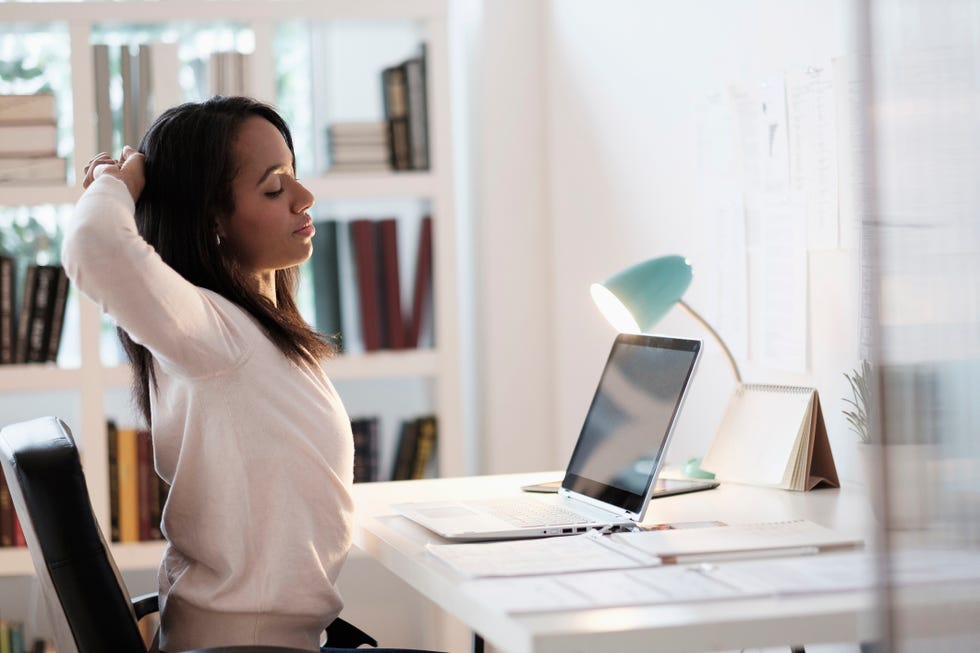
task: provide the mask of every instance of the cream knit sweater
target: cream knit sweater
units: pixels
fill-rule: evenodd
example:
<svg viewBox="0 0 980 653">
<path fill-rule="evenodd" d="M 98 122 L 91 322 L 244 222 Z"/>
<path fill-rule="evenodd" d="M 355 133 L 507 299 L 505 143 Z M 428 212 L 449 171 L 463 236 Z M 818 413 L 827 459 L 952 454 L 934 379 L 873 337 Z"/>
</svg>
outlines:
<svg viewBox="0 0 980 653">
<path fill-rule="evenodd" d="M 223 297 L 190 284 L 162 261 L 136 231 L 133 202 L 123 182 L 103 174 L 82 195 L 64 239 L 63 261 L 71 281 L 152 353 L 158 388 L 151 396 L 153 445 L 156 470 L 171 486 L 161 525 L 168 544 L 159 571 L 161 610 L 161 649 L 170 653 L 219 645 L 250 644 L 289 646 L 317 650 L 322 630 L 340 613 L 343 604 L 334 585 L 351 545 L 353 443 L 349 418 L 336 391 L 320 367 L 292 364 L 271 342 L 250 315 Z"/>
</svg>

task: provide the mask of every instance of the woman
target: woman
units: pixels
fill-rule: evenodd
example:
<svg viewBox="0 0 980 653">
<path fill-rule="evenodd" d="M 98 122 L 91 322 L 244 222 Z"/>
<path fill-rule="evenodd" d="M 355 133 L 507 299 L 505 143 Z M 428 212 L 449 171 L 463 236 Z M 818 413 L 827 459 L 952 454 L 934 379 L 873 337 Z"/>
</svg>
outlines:
<svg viewBox="0 0 980 653">
<path fill-rule="evenodd" d="M 309 212 L 315 197 L 297 180 L 290 129 L 272 108 L 247 98 L 219 98 L 169 109 L 151 126 L 136 151 L 125 147 L 118 160 L 101 153 L 85 167 L 84 191 L 64 240 L 63 262 L 72 281 L 117 321 L 135 372 L 134 399 L 152 431 L 156 471 L 171 485 L 161 524 L 168 545 L 159 570 L 161 616 L 160 649 L 169 653 L 218 645 L 259 644 L 318 650 L 323 629 L 341 612 L 342 602 L 334 584 L 351 546 L 353 443 L 349 417 L 320 363 L 335 347 L 303 322 L 292 297 L 297 266 L 310 257 L 315 230 Z"/>
</svg>

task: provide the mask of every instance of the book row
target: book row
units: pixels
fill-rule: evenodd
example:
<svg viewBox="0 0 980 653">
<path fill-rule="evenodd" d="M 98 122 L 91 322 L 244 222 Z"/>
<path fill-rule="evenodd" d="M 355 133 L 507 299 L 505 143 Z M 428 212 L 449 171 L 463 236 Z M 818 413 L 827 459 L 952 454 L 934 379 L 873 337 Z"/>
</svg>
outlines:
<svg viewBox="0 0 980 653">
<path fill-rule="evenodd" d="M 58 129 L 55 97 L 52 92 L 29 94 L 0 94 L 0 184 L 19 183 L 63 183 L 66 178 L 66 159 L 57 155 L 58 143 Z"/>
<path fill-rule="evenodd" d="M 136 146 L 153 119 L 165 110 L 184 101 L 179 77 L 181 66 L 176 42 L 149 42 L 137 46 L 98 44 L 92 46 L 94 77 L 95 109 L 97 129 L 97 148 L 104 152 L 115 152 L 124 144 Z M 250 93 L 250 55 L 234 52 L 212 52 L 206 63 L 202 60 L 193 62 L 199 80 L 208 79 L 207 87 L 198 90 L 203 95 L 238 95 Z M 121 88 L 121 104 L 114 107 L 112 88 L 118 84 Z M 112 70 L 119 70 L 119 80 L 113 80 Z"/>
<path fill-rule="evenodd" d="M 22 284 L 18 285 L 18 265 L 13 257 L 0 254 L 0 364 L 15 364 L 53 362 L 57 360 L 70 282 L 61 266 L 29 264 L 24 267 Z M 20 290 L 18 303 L 18 286 Z"/>
<path fill-rule="evenodd" d="M 15 620 L 0 619 L 0 653 L 55 653 L 55 648 L 53 642 L 37 638 L 29 647 L 26 643 L 25 631 L 23 622 Z"/>
<path fill-rule="evenodd" d="M 315 294 L 315 321 L 318 331 L 338 338 L 341 347 L 346 349 L 344 325 L 359 324 L 359 334 L 365 351 L 419 348 L 432 325 L 432 222 L 430 216 L 424 216 L 419 224 L 414 271 L 411 287 L 411 304 L 406 307 L 402 301 L 402 282 L 399 258 L 398 221 L 393 218 L 377 219 L 360 218 L 349 221 L 327 220 L 317 224 L 317 239 L 311 261 Z M 344 306 L 356 306 L 356 317 L 345 321 Z M 350 284 L 344 284 L 345 275 L 354 281 Z M 354 297 L 344 297 L 344 292 L 353 293 Z"/>
<path fill-rule="evenodd" d="M 434 465 L 437 440 L 437 421 L 435 415 L 426 415 L 401 421 L 397 445 L 393 458 L 388 480 L 408 480 L 425 478 L 432 475 Z M 360 417 L 351 419 L 355 451 L 354 482 L 370 482 L 382 480 L 379 469 L 380 447 L 378 427 L 380 420 L 376 417 Z"/>
<path fill-rule="evenodd" d="M 112 420 L 107 425 L 111 541 L 124 543 L 163 539 L 160 527 L 162 513 L 169 487 L 156 473 L 154 468 L 151 432 L 142 429 L 120 428 Z"/>
</svg>

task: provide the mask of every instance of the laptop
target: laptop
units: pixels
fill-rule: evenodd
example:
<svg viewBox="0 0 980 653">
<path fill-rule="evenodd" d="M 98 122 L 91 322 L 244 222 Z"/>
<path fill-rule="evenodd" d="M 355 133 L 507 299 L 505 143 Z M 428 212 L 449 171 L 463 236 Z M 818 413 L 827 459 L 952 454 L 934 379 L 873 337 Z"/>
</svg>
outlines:
<svg viewBox="0 0 980 653">
<path fill-rule="evenodd" d="M 557 494 L 530 494 L 487 499 L 417 502 L 394 504 L 392 509 L 447 539 L 455 541 L 497 540 L 574 534 L 593 529 L 629 529 L 644 518 L 673 432 L 702 350 L 701 340 L 642 334 L 619 334 L 614 342 Z"/>
</svg>

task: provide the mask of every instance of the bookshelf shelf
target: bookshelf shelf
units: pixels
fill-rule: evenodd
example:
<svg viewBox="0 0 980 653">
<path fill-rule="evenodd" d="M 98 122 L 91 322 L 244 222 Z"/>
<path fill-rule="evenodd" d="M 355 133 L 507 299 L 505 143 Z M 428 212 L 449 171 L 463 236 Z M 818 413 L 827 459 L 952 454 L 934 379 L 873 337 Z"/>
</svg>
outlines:
<svg viewBox="0 0 980 653">
<path fill-rule="evenodd" d="M 31 206 L 49 204 L 74 204 L 80 195 L 81 189 L 74 186 L 41 184 L 31 185 L 20 185 L 6 184 L 0 186 L 0 206 Z"/>
<path fill-rule="evenodd" d="M 0 367 L 0 392 L 33 392 L 59 390 L 71 390 L 79 388 L 82 383 L 83 375 L 80 369 L 68 369 L 60 368 L 53 364 L 44 364 L 7 365 Z"/>
<path fill-rule="evenodd" d="M 0 548 L 0 576 L 17 576 L 32 575 L 34 572 L 33 564 L 27 548 L 17 547 L 15 548 Z"/>
<path fill-rule="evenodd" d="M 429 350 L 404 350 L 402 351 L 387 351 L 341 356 L 326 362 L 324 367 L 331 378 L 337 380 L 374 378 L 389 378 L 409 376 L 434 376 L 438 374 L 438 362 L 436 352 Z"/>
<path fill-rule="evenodd" d="M 79 166 L 96 150 L 96 91 L 93 46 L 114 29 L 153 33 L 154 25 L 204 31 L 215 24 L 234 25 L 252 46 L 252 95 L 273 104 L 303 103 L 297 113 L 329 118 L 329 111 L 309 97 L 277 96 L 277 28 L 302 20 L 312 27 L 331 23 L 363 39 L 362 26 L 373 21 L 386 29 L 396 21 L 425 45 L 430 170 L 382 173 L 328 172 L 300 177 L 320 202 L 338 200 L 337 204 L 383 202 L 421 204 L 432 214 L 432 320 L 439 330 L 435 348 L 349 354 L 324 362 L 331 381 L 351 380 L 360 389 L 364 381 L 424 379 L 427 393 L 421 402 L 437 415 L 442 433 L 460 434 L 464 432 L 459 346 L 458 260 L 450 120 L 447 0 L 360 0 L 356 4 L 345 0 L 213 0 L 204 4 L 195 0 L 131 0 L 116 2 L 0 3 L 0 38 L 19 30 L 63 34 L 67 37 L 70 86 L 56 92 L 70 94 L 72 141 L 68 156 L 75 171 L 76 184 L 0 185 L 0 208 L 73 205 L 81 194 Z M 128 365 L 106 366 L 101 363 L 103 323 L 100 307 L 79 294 L 75 310 L 80 367 L 60 368 L 54 364 L 0 366 L 0 391 L 19 399 L 20 392 L 47 402 L 47 396 L 67 392 L 77 409 L 71 429 L 79 441 L 93 508 L 104 533 L 110 522 L 106 418 L 131 383 Z M 110 545 L 120 570 L 143 570 L 157 567 L 164 548 L 162 541 Z M 438 444 L 438 469 L 445 475 L 460 475 L 465 469 L 464 445 L 459 434 Z M 34 574 L 28 552 L 22 549 L 0 549 L 0 577 Z M 319 65 L 311 67 L 310 76 L 335 74 Z M 369 78 L 364 86 L 380 87 L 379 79 Z M 363 67 L 351 67 L 361 75 Z"/>
<path fill-rule="evenodd" d="M 399 172 L 395 173 L 365 175 L 353 173 L 335 173 L 329 172 L 320 176 L 303 180 L 319 200 L 364 197 L 424 197 L 432 195 L 437 183 L 437 176 L 430 173 Z"/>
</svg>

